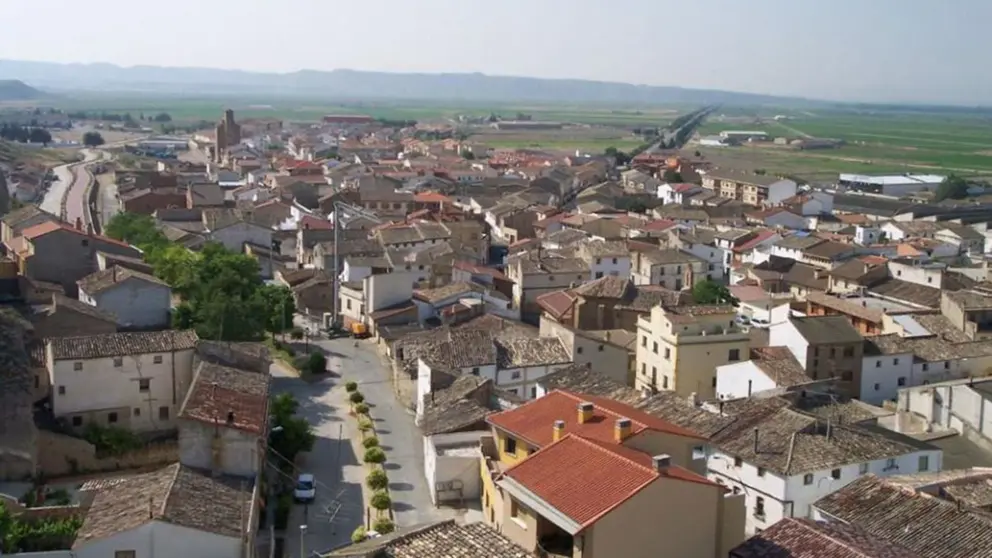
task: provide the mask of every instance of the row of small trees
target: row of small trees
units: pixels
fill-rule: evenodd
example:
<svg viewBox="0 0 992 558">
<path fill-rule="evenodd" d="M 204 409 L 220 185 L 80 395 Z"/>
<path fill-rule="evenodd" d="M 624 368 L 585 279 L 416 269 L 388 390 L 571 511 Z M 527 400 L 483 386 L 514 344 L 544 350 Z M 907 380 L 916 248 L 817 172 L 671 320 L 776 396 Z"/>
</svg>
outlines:
<svg viewBox="0 0 992 558">
<path fill-rule="evenodd" d="M 358 419 L 359 429 L 362 435 L 362 444 L 364 448 L 363 462 L 369 465 L 372 469 L 366 477 L 366 485 L 374 492 L 369 503 L 376 511 L 377 516 L 372 525 L 372 529 L 381 534 L 391 533 L 395 528 L 394 523 L 386 514 L 393 504 L 388 491 L 388 477 L 386 472 L 382 467 L 386 460 L 386 455 L 373 431 L 373 423 L 368 414 L 369 408 L 364 396 L 358 389 L 357 383 L 353 381 L 348 381 L 345 386 L 353 413 Z M 360 526 L 352 533 L 352 540 L 357 543 L 366 539 L 367 531 L 364 526 Z"/>
</svg>

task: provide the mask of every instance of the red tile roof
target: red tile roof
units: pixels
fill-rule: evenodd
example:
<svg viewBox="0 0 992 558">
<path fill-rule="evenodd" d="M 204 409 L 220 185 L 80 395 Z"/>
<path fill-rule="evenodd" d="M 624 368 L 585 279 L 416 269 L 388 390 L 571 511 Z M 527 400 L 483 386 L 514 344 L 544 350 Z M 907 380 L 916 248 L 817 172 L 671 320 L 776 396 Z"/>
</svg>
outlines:
<svg viewBox="0 0 992 558">
<path fill-rule="evenodd" d="M 631 436 L 649 430 L 698 439 L 705 439 L 699 434 L 673 424 L 626 404 L 611 399 L 559 390 L 555 390 L 547 395 L 510 410 L 490 415 L 486 420 L 492 425 L 537 447 L 542 447 L 551 443 L 553 439 L 553 425 L 558 419 L 565 422 L 565 431 L 612 444 L 616 419 L 627 418 L 631 420 Z M 578 405 L 583 402 L 594 403 L 593 417 L 583 424 L 578 424 Z"/>
<path fill-rule="evenodd" d="M 761 230 L 753 238 L 733 248 L 733 252 L 745 252 L 757 246 L 759 243 L 764 241 L 778 233 L 772 230 Z"/>
<path fill-rule="evenodd" d="M 70 226 L 66 224 L 54 221 L 50 221 L 27 228 L 22 232 L 22 236 L 27 239 L 31 240 L 57 230 L 62 230 L 85 236 L 90 236 L 101 241 L 114 244 L 125 247 L 131 247 L 128 243 L 117 240 L 112 238 L 99 235 L 88 235 L 88 233 Z"/>
<path fill-rule="evenodd" d="M 518 483 L 558 511 L 570 518 L 584 529 L 659 479 L 670 478 L 717 486 L 709 480 L 676 466 L 670 466 L 663 473 L 654 468 L 652 457 L 639 451 L 572 434 L 568 434 L 507 470 L 503 476 Z"/>
<path fill-rule="evenodd" d="M 431 203 L 452 203 L 453 200 L 447 196 L 436 192 L 422 192 L 414 195 L 414 202 Z"/>
<path fill-rule="evenodd" d="M 304 215 L 299 222 L 299 228 L 313 230 L 329 230 L 334 228 L 332 222 L 309 215 Z"/>
<path fill-rule="evenodd" d="M 502 272 L 495 268 L 473 264 L 469 262 L 460 261 L 454 263 L 453 266 L 456 269 L 462 270 L 475 275 L 485 275 L 495 279 L 510 280 Z"/>
<path fill-rule="evenodd" d="M 648 223 L 641 227 L 642 230 L 651 231 L 664 231 L 676 226 L 676 223 L 673 221 L 665 219 L 660 219 Z"/>
<path fill-rule="evenodd" d="M 575 296 L 567 291 L 563 290 L 561 291 L 555 291 L 539 295 L 536 299 L 536 303 L 544 310 L 553 316 L 555 319 L 560 320 L 571 311 L 575 301 Z"/>
</svg>

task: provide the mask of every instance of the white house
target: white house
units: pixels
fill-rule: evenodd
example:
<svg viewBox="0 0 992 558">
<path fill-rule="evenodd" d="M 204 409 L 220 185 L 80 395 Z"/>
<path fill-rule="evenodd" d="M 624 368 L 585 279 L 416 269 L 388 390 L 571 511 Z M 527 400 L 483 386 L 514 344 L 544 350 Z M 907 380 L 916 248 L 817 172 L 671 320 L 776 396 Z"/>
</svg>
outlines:
<svg viewBox="0 0 992 558">
<path fill-rule="evenodd" d="M 752 416 L 747 428 L 731 428 L 715 436 L 707 460 L 708 478 L 729 487 L 735 493 L 744 492 L 746 504 L 746 535 L 752 535 L 787 517 L 810 518 L 812 505 L 821 498 L 870 473 L 881 476 L 941 470 L 943 453 L 937 448 L 870 424 L 834 424 L 788 407 L 768 405 L 760 419 Z"/>
<path fill-rule="evenodd" d="M 172 304 L 172 291 L 167 283 L 151 275 L 124 267 L 115 265 L 87 276 L 77 282 L 79 300 L 114 316 L 120 326 L 134 328 L 156 328 L 167 327 L 170 323 L 170 311 Z"/>
<path fill-rule="evenodd" d="M 883 231 L 878 227 L 857 225 L 855 232 L 855 242 L 860 245 L 864 246 L 876 244 L 880 241 L 883 235 Z"/>
<path fill-rule="evenodd" d="M 718 399 L 726 400 L 746 398 L 761 392 L 811 383 L 803 368 L 787 348 L 781 347 L 765 347 L 751 350 L 751 359 L 727 364 L 716 367 L 716 394 Z"/>
<path fill-rule="evenodd" d="M 167 331 L 117 333 L 77 337 L 52 338 L 45 341 L 46 362 L 52 393 L 51 398 L 53 415 L 65 420 L 74 428 L 80 428 L 91 422 L 106 426 L 115 426 L 135 431 L 152 431 L 165 430 L 175 426 L 174 419 L 191 382 L 193 357 L 197 336 L 193 330 L 165 330 Z"/>
<path fill-rule="evenodd" d="M 236 478 L 217 476 L 176 463 L 154 471 L 125 477 L 104 488 L 94 491 L 92 502 L 74 542 L 71 555 L 75 558 L 149 558 L 169 556 L 224 558 L 242 558 L 253 555 L 258 521 L 259 484 Z"/>
<path fill-rule="evenodd" d="M 658 187 L 657 192 L 658 197 L 665 205 L 672 204 L 682 204 L 686 197 L 703 190 L 699 185 L 685 183 L 681 184 L 677 183 L 675 184 L 665 183 Z"/>
<path fill-rule="evenodd" d="M 611 241 L 592 241 L 579 244 L 579 253 L 589 264 L 593 280 L 607 276 L 611 276 L 629 279 L 631 272 L 631 259 L 630 252 L 625 242 Z"/>
</svg>

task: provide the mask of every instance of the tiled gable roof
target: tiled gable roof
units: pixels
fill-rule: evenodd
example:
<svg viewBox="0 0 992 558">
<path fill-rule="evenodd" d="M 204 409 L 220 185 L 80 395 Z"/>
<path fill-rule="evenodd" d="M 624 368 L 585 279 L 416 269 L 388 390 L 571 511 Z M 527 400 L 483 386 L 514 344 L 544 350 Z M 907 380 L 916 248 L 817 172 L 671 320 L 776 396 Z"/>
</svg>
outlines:
<svg viewBox="0 0 992 558">
<path fill-rule="evenodd" d="M 99 293 L 119 284 L 132 279 L 140 281 L 150 285 L 155 285 L 162 287 L 169 288 L 167 283 L 149 274 L 124 267 L 115 265 L 113 267 L 93 273 L 77 281 L 79 288 L 88 294 L 94 294 Z"/>
<path fill-rule="evenodd" d="M 856 526 L 839 523 L 815 522 L 807 519 L 785 518 L 752 537 L 731 551 L 730 558 L 922 558 L 921 556 L 900 545 L 881 540 Z"/>
<path fill-rule="evenodd" d="M 534 556 L 491 527 L 480 522 L 468 524 L 459 524 L 452 520 L 399 529 L 395 532 L 356 544 L 325 554 L 325 558 L 529 558 Z"/>
<path fill-rule="evenodd" d="M 558 419 L 565 422 L 565 432 L 572 432 L 585 437 L 612 443 L 615 421 L 621 418 L 631 419 L 631 436 L 647 430 L 652 430 L 692 438 L 701 438 L 698 434 L 653 416 L 630 405 L 602 397 L 556 390 L 540 398 L 529 402 L 516 408 L 489 416 L 487 422 L 537 447 L 545 446 L 553 441 L 553 425 Z M 593 402 L 594 408 L 592 419 L 582 424 L 578 424 L 578 405 L 584 402 Z"/>
<path fill-rule="evenodd" d="M 179 350 L 187 350 L 195 347 L 198 338 L 194 330 L 168 330 L 149 332 L 125 332 L 86 336 L 55 338 L 46 341 L 51 345 L 54 360 L 87 359 L 104 358 L 153 353 L 166 353 Z"/>
<path fill-rule="evenodd" d="M 265 429 L 270 379 L 268 375 L 209 363 L 201 362 L 197 368 L 196 375 L 178 416 L 182 418 L 241 430 L 261 435 Z"/>
</svg>

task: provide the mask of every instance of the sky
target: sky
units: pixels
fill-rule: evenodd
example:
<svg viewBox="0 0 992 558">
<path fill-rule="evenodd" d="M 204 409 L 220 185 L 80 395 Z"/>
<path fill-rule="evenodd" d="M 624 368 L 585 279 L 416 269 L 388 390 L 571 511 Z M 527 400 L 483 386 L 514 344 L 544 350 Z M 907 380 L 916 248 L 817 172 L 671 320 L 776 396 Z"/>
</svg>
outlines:
<svg viewBox="0 0 992 558">
<path fill-rule="evenodd" d="M 774 94 L 838 100 L 992 105 L 992 55 L 987 26 L 992 17 L 991 0 L 678 0 L 167 0 L 0 0 L 4 23 L 0 38 L 0 59 L 226 68 L 260 71 L 329 70 L 340 68 L 396 72 L 464 72 L 556 78 L 575 78 Z"/>
</svg>

